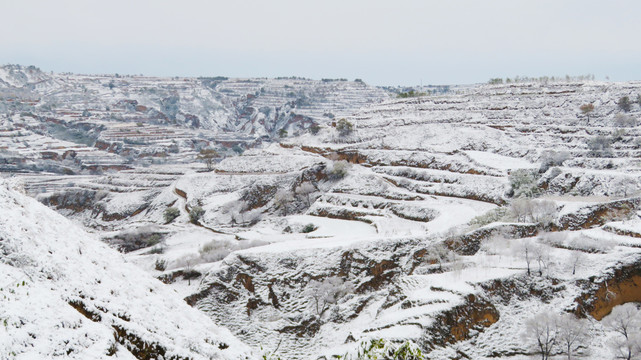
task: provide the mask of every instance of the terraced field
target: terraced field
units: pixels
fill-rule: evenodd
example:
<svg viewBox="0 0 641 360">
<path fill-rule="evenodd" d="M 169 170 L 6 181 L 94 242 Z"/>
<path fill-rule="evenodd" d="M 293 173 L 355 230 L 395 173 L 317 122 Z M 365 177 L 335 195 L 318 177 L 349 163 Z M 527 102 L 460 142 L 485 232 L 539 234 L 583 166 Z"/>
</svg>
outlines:
<svg viewBox="0 0 641 360">
<path fill-rule="evenodd" d="M 246 343 L 294 359 L 328 357 L 355 350 L 361 341 L 380 338 L 395 342 L 412 340 L 434 359 L 530 358 L 536 355 L 534 344 L 523 339 L 526 321 L 541 311 L 572 313 L 588 318 L 592 346 L 577 349 L 587 358 L 607 358 L 615 333 L 600 321 L 614 306 L 641 300 L 641 295 L 628 284 L 637 283 L 641 226 L 638 217 L 641 144 L 638 123 L 641 107 L 635 102 L 627 113 L 619 107 L 621 97 L 641 95 L 641 83 L 563 82 L 465 86 L 445 94 L 399 99 L 359 82 L 288 79 L 177 79 L 39 74 L 35 70 L 15 81 L 2 76 L 15 95 L 5 95 L 0 135 L 3 175 L 22 185 L 27 193 L 80 223 L 112 245 L 127 251 L 127 259 L 153 274 Z M 201 149 L 217 148 L 221 155 L 208 169 L 198 158 Z M 336 128 L 342 117 L 354 126 L 343 135 Z M 592 103 L 595 110 L 586 115 L 579 108 Z"/>
</svg>

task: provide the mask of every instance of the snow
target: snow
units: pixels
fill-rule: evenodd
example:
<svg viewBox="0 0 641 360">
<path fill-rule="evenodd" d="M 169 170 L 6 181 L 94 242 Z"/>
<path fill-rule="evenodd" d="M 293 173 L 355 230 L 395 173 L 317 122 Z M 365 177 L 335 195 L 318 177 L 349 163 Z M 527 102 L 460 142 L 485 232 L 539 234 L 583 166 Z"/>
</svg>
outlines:
<svg viewBox="0 0 641 360">
<path fill-rule="evenodd" d="M 108 347 L 113 343 L 113 326 L 119 326 L 149 343 L 157 343 L 166 348 L 168 354 L 199 358 L 220 357 L 233 359 L 250 354 L 250 350 L 226 330 L 217 326 L 201 313 L 191 308 L 170 289 L 135 266 L 124 261 L 122 257 L 66 219 L 32 199 L 8 189 L 8 185 L 4 182 L 0 187 L 0 207 L 4 210 L 0 221 L 0 246 L 4 255 L 0 264 L 0 280 L 3 295 L 0 299 L 0 319 L 6 320 L 8 325 L 0 328 L 0 351 L 4 354 L 15 354 L 21 358 L 42 358 L 60 355 L 81 359 L 105 358 Z M 68 304 L 74 301 L 80 303 L 90 312 L 100 315 L 100 320 L 90 320 Z M 132 358 L 121 345 L 118 352 L 120 358 Z M 219 343 L 228 344 L 228 350 L 219 350 Z"/>
<path fill-rule="evenodd" d="M 488 152 L 478 151 L 466 151 L 465 153 L 474 161 L 484 166 L 506 171 L 523 168 L 528 169 L 534 169 L 539 167 L 539 164 L 534 164 L 522 158 L 518 158 L 510 157 Z"/>
<path fill-rule="evenodd" d="M 539 83 L 464 87 L 446 95 L 394 100 L 382 90 L 347 82 L 329 83 L 292 79 L 229 79 L 207 84 L 208 79 L 47 75 L 32 95 L 62 107 L 47 111 L 44 104 L 28 105 L 37 118 L 24 115 L 0 116 L 0 148 L 10 170 L 18 158 L 27 166 L 64 165 L 84 175 L 45 174 L 41 171 L 19 175 L 29 193 L 43 199 L 61 190 L 80 189 L 109 192 L 109 196 L 85 211 L 59 210 L 102 238 L 152 225 L 167 233 L 162 254 L 150 254 L 150 247 L 119 256 L 67 221 L 21 196 L 1 189 L 0 208 L 10 210 L 0 220 L 0 247 L 11 245 L 9 256 L 0 260 L 0 296 L 0 322 L 7 318 L 8 328 L 0 328 L 0 350 L 27 351 L 18 356 L 40 358 L 71 350 L 69 357 L 84 358 L 100 357 L 111 344 L 114 324 L 126 326 L 142 338 L 167 345 L 171 353 L 235 358 L 251 351 L 230 335 L 231 331 L 251 346 L 274 350 L 282 338 L 279 356 L 296 359 L 341 354 L 368 338 L 425 340 L 436 316 L 446 314 L 471 294 L 491 301 L 501 315 L 498 322 L 471 338 L 429 353 L 430 359 L 460 358 L 459 349 L 473 359 L 532 358 L 533 345 L 522 341 L 522 324 L 540 310 L 571 311 L 582 284 L 598 282 L 614 268 L 637 260 L 640 239 L 616 233 L 641 231 L 638 220 L 615 221 L 602 227 L 525 239 L 503 239 L 499 235 L 480 240 L 480 251 L 473 255 L 453 257 L 437 264 L 419 258 L 416 254 L 463 232 L 471 218 L 508 204 L 508 173 L 515 169 L 539 169 L 543 151 L 567 151 L 571 156 L 549 182 L 546 197 L 561 207 L 559 217 L 617 198 L 621 180 L 634 179 L 630 192 L 638 191 L 639 153 L 635 141 L 641 128 L 629 128 L 613 146 L 615 158 L 593 158 L 585 142 L 595 135 L 611 136 L 619 96 L 639 93 L 641 83 Z M 360 286 L 373 279 L 378 270 L 389 276 L 379 285 L 345 297 L 321 317 L 318 334 L 300 337 L 280 331 L 287 326 L 297 326 L 314 316 L 307 288 L 308 280 L 340 276 Z M 131 148 L 129 155 L 57 139 L 41 131 L 43 117 L 75 126 L 86 122 L 103 128 L 98 139 Z M 228 207 L 256 186 L 263 186 L 264 204 L 251 211 L 263 218 L 255 225 L 234 223 Z M 497 280 L 557 291 L 548 298 L 499 299 L 483 289 Z M 133 100 L 156 112 L 162 99 L 179 94 L 177 124 L 164 124 L 147 113 L 115 106 L 122 100 Z M 62 153 L 73 149 L 84 165 L 127 165 L 133 169 L 90 175 L 72 161 L 42 160 L 42 151 Z M 277 207 L 268 189 L 292 190 L 306 181 L 316 186 L 310 199 L 292 199 L 293 214 Z M 543 276 L 527 276 L 523 244 L 541 246 L 549 257 Z M 191 282 L 178 278 L 167 287 L 152 278 L 185 268 L 188 257 L 204 276 Z M 229 155 L 209 172 L 196 159 L 200 147 L 215 147 Z M 586 358 L 609 358 L 605 343 L 612 336 L 594 321 L 595 351 Z M 344 178 L 325 178 L 334 160 L 342 157 L 352 162 Z M 339 137 L 327 112 L 353 122 L 355 132 Z M 102 314 L 102 320 L 93 322 L 68 305 L 71 298 Z M 0 67 L 0 86 L 33 82 L 33 77 L 9 77 L 6 67 Z M 199 226 L 189 223 L 188 208 L 198 205 L 207 210 Z M 597 106 L 588 127 L 577 106 L 591 101 Z M 143 213 L 111 221 L 103 220 L 98 210 L 123 216 L 145 205 Z M 163 213 L 169 205 L 180 209 L 180 217 L 165 225 Z M 206 295 L 193 310 L 181 299 L 198 292 Z M 206 340 L 235 344 L 224 354 Z M 207 259 L 200 251 L 207 245 L 223 249 Z M 307 133 L 311 119 L 322 126 L 317 137 Z M 289 103 L 304 95 L 313 103 L 296 107 Z M 241 156 L 232 155 L 231 144 L 249 147 Z M 198 115 L 201 127 L 193 127 L 183 116 Z M 155 260 L 168 260 L 168 271 L 154 269 Z M 319 228 L 305 235 L 299 231 L 310 222 Z M 287 139 L 273 137 L 281 127 L 289 131 Z M 155 157 L 169 146 L 176 146 L 178 152 Z M 584 254 L 572 275 L 572 262 L 578 253 Z M 120 345 L 116 358 L 132 358 Z M 272 289 L 280 302 L 280 309 L 272 304 Z M 89 118 L 80 115 L 86 107 L 94 108 Z M 242 282 L 249 275 L 254 291 Z M 210 318 L 231 330 L 226 331 L 213 324 Z M 249 299 L 260 304 L 251 311 Z M 357 342 L 344 342 L 351 333 Z M 116 316 L 126 312 L 129 322 Z M 104 86 L 113 80 L 115 89 Z"/>
</svg>

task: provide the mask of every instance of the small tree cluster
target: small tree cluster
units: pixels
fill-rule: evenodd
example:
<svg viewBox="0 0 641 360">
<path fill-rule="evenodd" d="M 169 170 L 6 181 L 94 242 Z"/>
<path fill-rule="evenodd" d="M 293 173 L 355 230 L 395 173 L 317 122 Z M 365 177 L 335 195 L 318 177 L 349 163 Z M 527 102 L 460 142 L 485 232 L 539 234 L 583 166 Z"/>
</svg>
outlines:
<svg viewBox="0 0 641 360">
<path fill-rule="evenodd" d="M 310 281 L 308 285 L 307 291 L 312 300 L 316 314 L 320 316 L 333 305 L 337 303 L 342 298 L 348 294 L 354 293 L 354 286 L 350 281 L 346 281 L 338 277 L 329 277 L 321 282 L 314 280 Z"/>
<path fill-rule="evenodd" d="M 515 83 L 521 83 L 526 82 L 539 83 L 546 84 L 550 82 L 577 82 L 590 81 L 594 80 L 594 74 L 588 74 L 586 75 L 582 75 L 572 76 L 568 75 L 562 76 L 544 76 L 536 77 L 520 76 L 516 76 L 513 78 L 506 78 L 505 81 L 506 84 Z M 488 83 L 493 84 L 503 84 L 503 78 L 493 78 L 488 81 Z"/>
<path fill-rule="evenodd" d="M 351 134 L 353 130 L 353 124 L 347 120 L 343 118 L 337 122 L 336 129 L 341 137 L 343 137 Z"/>
<path fill-rule="evenodd" d="M 539 267 L 538 271 L 540 277 L 543 275 L 543 270 L 547 269 L 549 264 L 550 258 L 550 254 L 549 247 L 530 240 L 526 240 L 518 247 L 514 248 L 514 252 L 520 253 L 526 263 L 527 273 L 528 276 L 531 276 L 531 266 L 535 261 Z"/>
<path fill-rule="evenodd" d="M 550 356 L 559 353 L 565 354 L 568 360 L 572 359 L 578 350 L 586 347 L 589 343 L 589 334 L 586 320 L 577 319 L 574 315 L 570 314 L 559 315 L 549 312 L 542 312 L 529 319 L 526 324 L 526 329 L 524 335 L 526 339 L 534 343 L 542 360 L 548 360 Z"/>
<path fill-rule="evenodd" d="M 510 208 L 511 213 L 518 222 L 527 222 L 540 223 L 546 225 L 551 223 L 556 219 L 557 213 L 557 209 L 556 205 L 553 201 L 545 200 L 533 200 L 525 198 L 519 198 L 512 201 Z"/>
<path fill-rule="evenodd" d="M 165 271 L 167 267 L 167 260 L 159 258 L 160 259 L 156 259 L 154 267 L 156 271 Z"/>
<path fill-rule="evenodd" d="M 616 306 L 608 316 L 603 319 L 604 326 L 612 331 L 616 332 L 618 335 L 609 345 L 614 353 L 615 358 L 629 360 L 638 359 L 641 354 L 641 316 L 636 304 L 628 303 L 627 304 Z"/>
<path fill-rule="evenodd" d="M 317 123 L 313 123 L 310 127 L 309 129 L 312 135 L 317 135 L 319 132 L 321 128 Z"/>
<path fill-rule="evenodd" d="M 397 98 L 409 98 L 425 96 L 428 94 L 425 92 L 419 92 L 414 90 L 410 90 L 406 92 L 402 92 L 397 95 Z"/>
</svg>

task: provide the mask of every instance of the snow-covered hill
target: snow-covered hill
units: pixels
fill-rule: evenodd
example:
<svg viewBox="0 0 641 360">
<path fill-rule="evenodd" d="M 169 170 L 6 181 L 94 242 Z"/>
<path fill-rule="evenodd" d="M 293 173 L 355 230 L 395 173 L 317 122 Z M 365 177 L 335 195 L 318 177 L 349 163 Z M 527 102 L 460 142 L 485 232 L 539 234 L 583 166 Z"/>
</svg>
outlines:
<svg viewBox="0 0 641 360">
<path fill-rule="evenodd" d="M 618 335 L 603 319 L 618 305 L 641 301 L 639 194 L 641 182 L 639 126 L 641 83 L 543 82 L 457 87 L 444 94 L 397 99 L 359 82 L 288 79 L 172 79 L 54 74 L 35 86 L 28 77 L 11 81 L 12 98 L 4 97 L 4 127 L 0 133 L 4 174 L 23 184 L 27 192 L 125 253 L 126 260 L 161 280 L 181 297 L 254 348 L 286 358 L 303 359 L 334 356 L 355 350 L 362 341 L 382 339 L 391 342 L 413 341 L 432 359 L 527 359 L 539 357 L 527 325 L 533 318 L 576 319 L 585 328 L 585 341 L 572 349 L 587 359 L 611 358 Z M 207 164 L 196 158 L 204 148 L 215 148 L 222 156 Z M 622 97 L 630 99 L 630 109 L 621 108 Z M 581 111 L 586 103 L 594 105 L 591 111 Z M 561 356 L 564 350 L 556 347 L 552 353 Z"/>
<path fill-rule="evenodd" d="M 34 359 L 57 358 L 92 359 L 116 358 L 127 359 L 209 359 L 214 358 L 237 359 L 249 357 L 251 353 L 249 349 L 226 330 L 216 325 L 204 315 L 191 308 L 172 290 L 139 268 L 126 262 L 121 255 L 58 214 L 32 199 L 9 189 L 8 183 L 1 183 L 0 188 L 0 285 L 0 359 Z"/>
</svg>

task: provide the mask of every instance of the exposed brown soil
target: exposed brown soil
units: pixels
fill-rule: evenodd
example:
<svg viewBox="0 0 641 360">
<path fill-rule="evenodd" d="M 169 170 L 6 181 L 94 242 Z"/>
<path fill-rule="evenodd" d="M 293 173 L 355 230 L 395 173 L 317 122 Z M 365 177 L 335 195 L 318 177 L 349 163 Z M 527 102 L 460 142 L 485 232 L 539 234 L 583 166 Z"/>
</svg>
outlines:
<svg viewBox="0 0 641 360">
<path fill-rule="evenodd" d="M 578 304 L 576 312 L 578 316 L 590 315 L 597 320 L 600 320 L 611 312 L 613 307 L 630 302 L 641 302 L 641 261 L 636 263 L 617 269 L 606 279 L 598 283 L 586 282 L 581 284 L 589 289 L 574 301 Z"/>
</svg>

